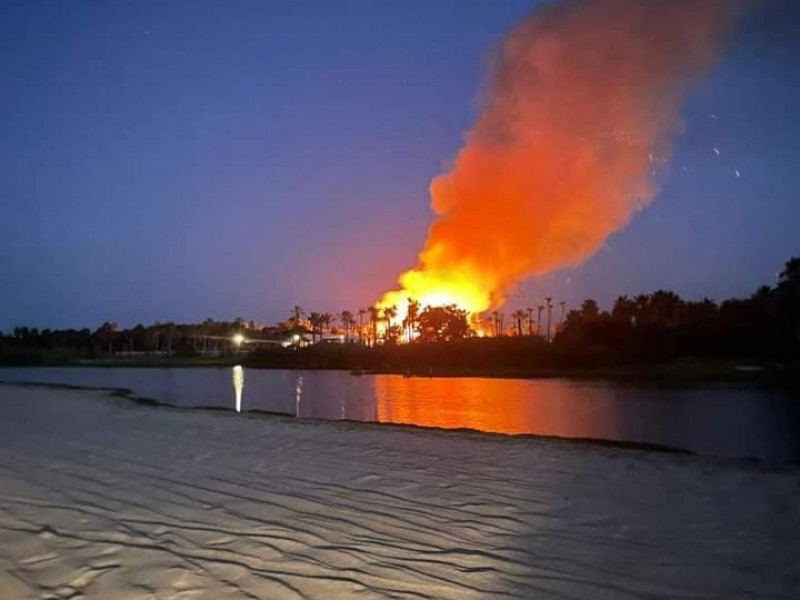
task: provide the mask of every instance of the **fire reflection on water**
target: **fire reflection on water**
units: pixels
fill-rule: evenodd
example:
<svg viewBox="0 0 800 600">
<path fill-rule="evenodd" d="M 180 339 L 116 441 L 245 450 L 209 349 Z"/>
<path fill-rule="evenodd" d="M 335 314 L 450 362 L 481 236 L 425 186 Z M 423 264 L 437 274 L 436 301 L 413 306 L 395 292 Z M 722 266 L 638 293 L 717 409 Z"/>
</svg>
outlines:
<svg viewBox="0 0 800 600">
<path fill-rule="evenodd" d="M 573 437 L 596 437 L 599 430 L 613 435 L 616 429 L 614 411 L 604 411 L 600 408 L 602 392 L 594 394 L 589 390 L 582 390 L 587 402 L 576 402 L 574 388 L 550 381 L 542 382 L 481 378 L 408 378 L 397 376 L 375 377 L 375 395 L 378 421 L 441 428 L 463 428 L 507 434 L 522 434 L 536 431 L 540 434 Z M 590 397 L 598 396 L 596 403 Z"/>
</svg>

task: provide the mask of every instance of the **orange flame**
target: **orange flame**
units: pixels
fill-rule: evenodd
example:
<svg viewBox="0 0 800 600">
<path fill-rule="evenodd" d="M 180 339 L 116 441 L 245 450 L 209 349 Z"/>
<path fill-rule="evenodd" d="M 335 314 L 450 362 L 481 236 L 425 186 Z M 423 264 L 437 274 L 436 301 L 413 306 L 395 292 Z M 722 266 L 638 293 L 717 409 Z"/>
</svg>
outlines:
<svg viewBox="0 0 800 600">
<path fill-rule="evenodd" d="M 633 214 L 656 196 L 655 170 L 671 156 L 671 139 L 681 130 L 680 107 L 687 87 L 713 67 L 736 12 L 732 0 L 574 0 L 545 7 L 516 25 L 500 45 L 490 77 L 485 106 L 450 171 L 435 178 L 430 186 L 431 206 L 436 215 L 417 266 L 398 277 L 401 289 L 386 293 L 376 307 L 397 306 L 400 319 L 404 317 L 407 297 L 426 305 L 455 304 L 473 314 L 498 307 L 521 280 L 564 267 L 574 267 L 591 257 L 611 234 L 626 226 Z"/>
</svg>

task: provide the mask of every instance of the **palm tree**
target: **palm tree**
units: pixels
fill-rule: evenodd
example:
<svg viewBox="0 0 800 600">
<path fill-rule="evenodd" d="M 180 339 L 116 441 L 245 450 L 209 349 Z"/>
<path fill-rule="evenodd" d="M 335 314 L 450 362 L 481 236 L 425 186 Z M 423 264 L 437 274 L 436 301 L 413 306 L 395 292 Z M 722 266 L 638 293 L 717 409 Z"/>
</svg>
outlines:
<svg viewBox="0 0 800 600">
<path fill-rule="evenodd" d="M 290 322 L 294 328 L 298 328 L 300 325 L 305 315 L 304 309 L 300 305 L 295 305 L 291 312 Z"/>
<path fill-rule="evenodd" d="M 384 308 L 383 312 L 383 316 L 387 323 L 387 327 L 386 331 L 387 335 L 392 326 L 392 319 L 397 316 L 397 306 L 393 305 L 388 307 Z"/>
<path fill-rule="evenodd" d="M 349 342 L 349 338 L 350 330 L 354 321 L 353 315 L 350 311 L 344 310 L 339 313 L 338 317 L 345 331 L 345 342 Z"/>
<path fill-rule="evenodd" d="M 420 302 L 409 297 L 408 300 L 407 314 L 405 320 L 406 326 L 408 330 L 407 338 L 409 342 L 413 339 L 413 331 L 419 318 L 420 310 Z"/>
<path fill-rule="evenodd" d="M 339 313 L 328 313 L 330 317 L 329 333 L 333 334 L 338 333 L 339 329 L 334 325 L 340 320 Z"/>
<path fill-rule="evenodd" d="M 546 338 L 548 342 L 551 340 L 551 324 L 552 310 L 553 306 L 551 297 L 546 297 L 547 319 L 547 334 Z"/>
<path fill-rule="evenodd" d="M 517 325 L 517 330 L 518 336 L 523 336 L 522 327 L 522 322 L 526 319 L 527 313 L 523 310 L 517 310 L 512 313 L 512 318 L 516 321 Z"/>
<path fill-rule="evenodd" d="M 359 342 L 363 341 L 362 340 L 363 332 L 363 317 L 368 313 L 367 309 L 359 308 L 357 312 L 358 312 L 358 320 L 359 328 L 358 332 Z"/>
<path fill-rule="evenodd" d="M 320 315 L 321 324 L 320 322 L 321 328 L 321 335 L 325 333 L 325 328 L 327 328 L 330 334 L 330 326 L 333 320 L 333 314 L 325 312 Z"/>
<path fill-rule="evenodd" d="M 350 313 L 349 320 L 349 324 L 351 335 L 353 330 L 354 329 L 355 329 L 357 323 L 355 317 L 352 313 Z"/>
<path fill-rule="evenodd" d="M 559 303 L 560 308 L 559 327 L 560 328 L 563 323 L 565 312 L 566 301 L 561 300 Z"/>
<path fill-rule="evenodd" d="M 372 306 L 367 309 L 370 317 L 371 333 L 371 343 L 373 346 L 377 344 L 377 331 L 379 316 L 379 310 L 376 306 Z"/>
<path fill-rule="evenodd" d="M 530 307 L 529 306 L 526 310 L 528 314 L 528 334 L 533 337 L 533 316 L 532 316 L 534 308 Z"/>
<path fill-rule="evenodd" d="M 541 336 L 542 334 L 541 329 L 542 311 L 546 308 L 542 305 L 538 305 L 537 310 L 537 335 Z"/>
<path fill-rule="evenodd" d="M 499 331 L 499 312 L 496 310 L 491 312 L 492 322 L 491 328 L 493 336 L 499 336 L 500 332 Z"/>
<path fill-rule="evenodd" d="M 319 330 L 321 333 L 322 322 L 323 324 L 322 314 L 317 312 L 311 312 L 309 316 L 309 320 L 311 324 L 312 328 L 312 343 L 315 343 L 317 341 L 316 337 Z"/>
</svg>

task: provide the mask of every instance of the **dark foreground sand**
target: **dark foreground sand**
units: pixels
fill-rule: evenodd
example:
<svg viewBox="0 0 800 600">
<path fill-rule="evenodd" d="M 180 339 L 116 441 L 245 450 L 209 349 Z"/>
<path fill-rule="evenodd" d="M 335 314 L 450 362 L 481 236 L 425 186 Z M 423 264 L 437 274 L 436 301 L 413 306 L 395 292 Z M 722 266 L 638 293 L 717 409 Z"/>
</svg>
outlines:
<svg viewBox="0 0 800 600">
<path fill-rule="evenodd" d="M 94 392 L 0 386 L 0 599 L 33 598 L 326 598 L 513 598 L 550 599 L 661 598 L 800 598 L 800 471 L 552 441 L 516 440 L 494 436 L 259 418 L 142 407 Z"/>
</svg>

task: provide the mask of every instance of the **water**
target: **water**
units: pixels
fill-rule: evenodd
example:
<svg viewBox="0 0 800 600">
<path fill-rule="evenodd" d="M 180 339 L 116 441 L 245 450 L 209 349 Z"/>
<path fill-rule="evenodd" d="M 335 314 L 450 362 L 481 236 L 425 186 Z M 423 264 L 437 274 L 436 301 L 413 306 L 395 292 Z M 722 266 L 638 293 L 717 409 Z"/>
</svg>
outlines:
<svg viewBox="0 0 800 600">
<path fill-rule="evenodd" d="M 240 411 L 257 410 L 283 413 L 303 418 L 342 419 L 448 428 L 465 428 L 511 434 L 528 434 L 647 443 L 688 450 L 706 455 L 761 459 L 772 462 L 800 461 L 800 401 L 785 394 L 754 388 L 665 389 L 623 386 L 593 381 L 405 377 L 397 375 L 354 375 L 339 371 L 301 371 L 253 370 L 238 368 L 151 369 L 128 368 L 0 368 L 0 380 L 67 384 L 94 387 L 130 389 L 134 395 L 155 399 L 180 407 L 226 407 Z"/>
</svg>

